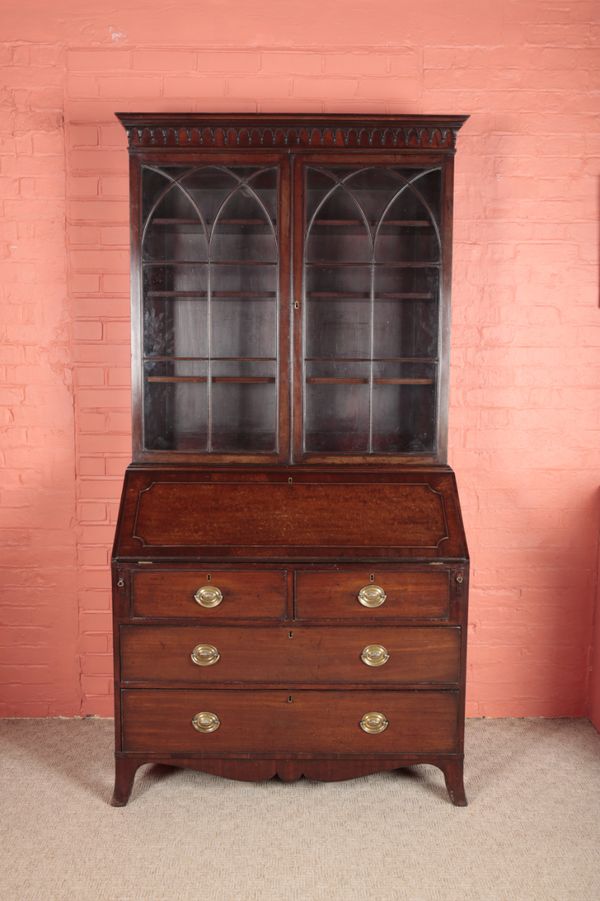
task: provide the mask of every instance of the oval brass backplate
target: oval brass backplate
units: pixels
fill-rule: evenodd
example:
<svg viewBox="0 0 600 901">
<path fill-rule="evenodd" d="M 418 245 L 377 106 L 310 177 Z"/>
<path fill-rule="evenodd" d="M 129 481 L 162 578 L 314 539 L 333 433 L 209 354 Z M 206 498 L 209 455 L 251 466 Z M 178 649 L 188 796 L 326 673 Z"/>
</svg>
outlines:
<svg viewBox="0 0 600 901">
<path fill-rule="evenodd" d="M 194 595 L 194 600 L 201 606 L 207 608 L 213 608 L 218 606 L 223 600 L 223 595 L 221 591 L 217 586 L 208 585 L 199 588 Z"/>
<path fill-rule="evenodd" d="M 194 664 L 198 666 L 210 666 L 216 664 L 220 658 L 220 654 L 218 650 L 215 646 L 208 644 L 200 644 L 195 647 L 191 653 L 191 658 Z"/>
<path fill-rule="evenodd" d="M 205 733 L 211 733 L 219 729 L 221 724 L 218 716 L 214 713 L 207 711 L 201 711 L 194 716 L 191 721 L 193 726 L 198 732 Z"/>
<path fill-rule="evenodd" d="M 365 732 L 369 734 L 380 734 L 388 728 L 389 722 L 385 716 L 385 715 L 379 712 L 367 712 L 362 718 L 360 722 L 360 728 Z"/>
<path fill-rule="evenodd" d="M 364 664 L 371 667 L 378 667 L 384 665 L 389 659 L 390 655 L 386 648 L 382 645 L 376 644 L 372 644 L 364 647 L 361 653 L 361 659 Z"/>
<path fill-rule="evenodd" d="M 363 606 L 369 608 L 376 608 L 382 605 L 386 600 L 386 592 L 379 586 L 374 584 L 370 584 L 361 588 L 357 596 L 359 603 Z"/>
</svg>

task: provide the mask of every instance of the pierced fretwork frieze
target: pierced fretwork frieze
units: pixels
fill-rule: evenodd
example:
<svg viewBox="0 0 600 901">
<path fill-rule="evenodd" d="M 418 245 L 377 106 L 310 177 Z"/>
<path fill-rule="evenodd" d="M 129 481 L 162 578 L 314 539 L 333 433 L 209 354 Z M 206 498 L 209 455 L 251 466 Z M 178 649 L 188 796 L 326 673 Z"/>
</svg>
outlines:
<svg viewBox="0 0 600 901">
<path fill-rule="evenodd" d="M 364 126 L 329 126 L 277 127 L 252 125 L 184 126 L 170 126 L 130 125 L 126 127 L 130 147 L 199 147 L 212 148 L 227 147 L 280 148 L 284 147 L 394 149 L 454 150 L 459 126 L 432 126 L 406 125 L 398 127 Z"/>
</svg>

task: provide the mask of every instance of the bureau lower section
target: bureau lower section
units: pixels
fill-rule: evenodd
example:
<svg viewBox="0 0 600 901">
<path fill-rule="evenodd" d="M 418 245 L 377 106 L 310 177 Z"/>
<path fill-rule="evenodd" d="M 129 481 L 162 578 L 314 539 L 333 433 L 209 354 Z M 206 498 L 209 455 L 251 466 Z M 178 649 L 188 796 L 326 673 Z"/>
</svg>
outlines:
<svg viewBox="0 0 600 901">
<path fill-rule="evenodd" d="M 353 470 L 315 472 L 302 469 L 240 471 L 152 468 L 127 470 L 113 559 L 113 626 L 115 661 L 116 767 L 114 805 L 126 805 L 138 766 L 154 762 L 245 780 L 306 778 L 333 781 L 421 763 L 441 768 L 453 803 L 466 804 L 462 779 L 465 696 L 467 605 L 469 565 L 453 478 L 447 470 L 398 472 L 387 469 L 369 475 Z M 249 489 L 260 508 L 260 529 L 249 497 Z"/>
</svg>

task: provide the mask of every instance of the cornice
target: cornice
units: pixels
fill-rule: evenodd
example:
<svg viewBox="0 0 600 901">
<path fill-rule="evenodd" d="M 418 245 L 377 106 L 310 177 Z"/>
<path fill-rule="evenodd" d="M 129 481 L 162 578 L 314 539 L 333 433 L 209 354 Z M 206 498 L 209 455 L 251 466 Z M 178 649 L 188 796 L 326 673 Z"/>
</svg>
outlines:
<svg viewBox="0 0 600 901">
<path fill-rule="evenodd" d="M 231 116 L 218 117 L 178 115 L 117 114 L 127 133 L 130 149 L 164 147 L 177 148 L 307 148 L 311 149 L 344 148 L 393 150 L 398 149 L 415 149 L 454 152 L 457 134 L 466 117 L 385 117 L 374 119 L 367 117 L 317 117 L 307 118 L 291 116 L 274 120 Z"/>
</svg>

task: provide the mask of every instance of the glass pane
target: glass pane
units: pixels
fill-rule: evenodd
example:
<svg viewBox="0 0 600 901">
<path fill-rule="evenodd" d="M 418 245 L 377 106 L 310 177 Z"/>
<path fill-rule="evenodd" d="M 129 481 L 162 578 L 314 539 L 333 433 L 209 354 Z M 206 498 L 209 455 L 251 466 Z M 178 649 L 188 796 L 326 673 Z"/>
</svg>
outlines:
<svg viewBox="0 0 600 901">
<path fill-rule="evenodd" d="M 308 236 L 305 249 L 306 261 L 313 262 L 345 261 L 350 262 L 369 262 L 372 254 L 371 237 L 366 220 L 360 206 L 349 189 L 340 184 L 327 194 L 322 204 L 317 207 Z"/>
<path fill-rule="evenodd" d="M 434 451 L 435 435 L 436 371 L 435 365 L 379 363 L 374 367 L 373 390 L 373 430 L 372 443 L 374 452 L 385 453 L 425 453 Z"/>
<path fill-rule="evenodd" d="M 306 310 L 306 359 L 368 359 L 370 352 L 370 300 L 365 293 L 362 298 L 358 293 L 356 297 L 348 297 L 344 296 L 332 298 L 314 297 L 309 298 Z"/>
<path fill-rule="evenodd" d="M 181 173 L 163 175 L 163 181 L 154 197 L 154 203 L 151 207 L 145 223 L 142 245 L 143 258 L 149 260 L 177 260 L 206 261 L 208 252 L 207 235 L 200 210 L 187 190 Z"/>
<path fill-rule="evenodd" d="M 146 363 L 144 367 L 144 439 L 146 448 L 153 450 L 182 450 L 205 449 L 207 444 L 207 366 L 205 362 L 180 360 Z"/>
<path fill-rule="evenodd" d="M 144 354 L 146 359 L 166 356 L 173 357 L 207 357 L 208 350 L 207 317 L 207 306 L 206 297 L 198 296 L 187 299 L 175 297 L 148 296 L 144 308 L 144 326 L 143 330 Z"/>
<path fill-rule="evenodd" d="M 142 275 L 143 293 L 144 411 L 144 445 L 150 450 L 273 452 L 277 446 L 278 261 L 277 228 L 278 181 L 277 170 L 211 165 L 202 167 L 174 166 L 163 169 L 147 168 L 142 169 L 144 228 Z M 222 369 L 222 365 L 234 365 L 234 369 Z M 260 367 L 249 372 L 247 365 Z"/>
<path fill-rule="evenodd" d="M 371 278 L 369 268 L 349 265 L 325 266 L 307 264 L 305 272 L 305 316 L 306 354 L 308 358 L 361 358 L 369 355 L 370 341 L 370 288 Z"/>
<path fill-rule="evenodd" d="M 213 401 L 212 450 L 236 452 L 244 451 L 267 452 L 276 450 L 277 408 L 276 377 L 276 362 L 271 362 L 215 362 L 212 367 L 212 397 Z"/>
<path fill-rule="evenodd" d="M 440 246 L 439 229 L 441 171 L 401 167 L 370 166 L 360 167 L 307 167 L 305 176 L 307 193 L 304 274 L 304 313 L 305 451 L 345 453 L 414 453 L 435 451 L 439 299 Z M 399 370 L 398 366 L 428 365 L 427 373 Z M 314 369 L 322 363 L 329 365 L 329 379 Z M 384 368 L 397 366 L 391 375 Z"/>
<path fill-rule="evenodd" d="M 309 452 L 327 452 L 343 454 L 367 452 L 369 441 L 369 365 L 357 363 L 309 363 L 306 370 L 305 403 L 305 449 Z"/>
<path fill-rule="evenodd" d="M 211 261 L 277 261 L 277 245 L 273 222 L 269 213 L 270 203 L 266 203 L 265 191 L 274 192 L 275 186 L 275 172 L 271 173 L 273 184 L 256 189 L 252 180 L 240 184 L 234 188 L 222 205 L 212 226 L 211 243 Z"/>
<path fill-rule="evenodd" d="M 277 311 L 275 298 L 263 298 L 253 299 L 217 298 L 212 300 L 212 314 L 211 318 L 213 359 L 224 358 L 265 358 L 275 360 L 277 356 Z"/>
</svg>

